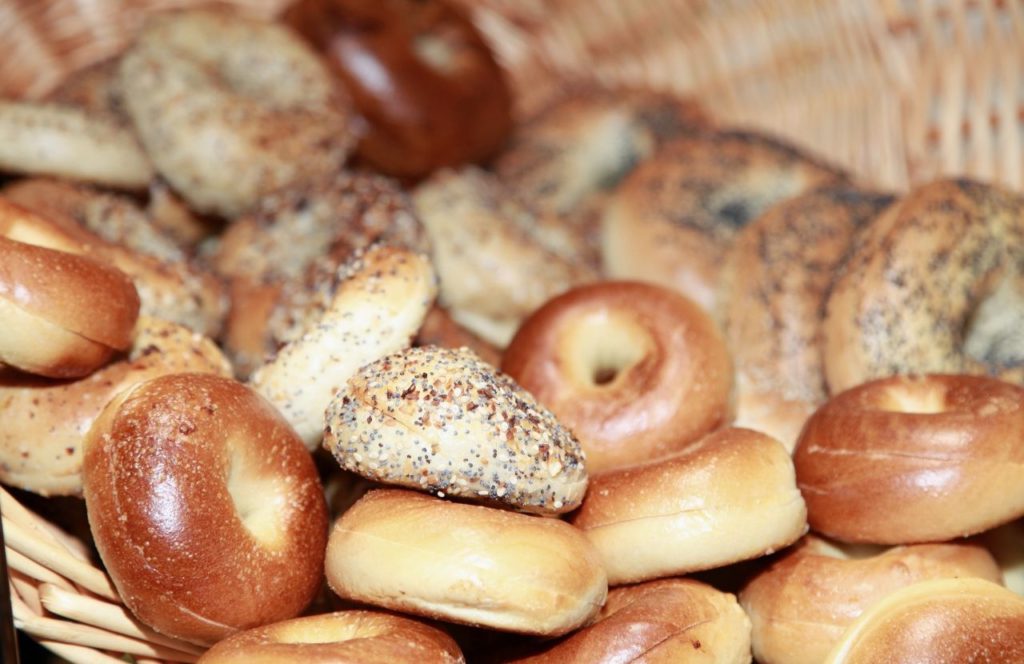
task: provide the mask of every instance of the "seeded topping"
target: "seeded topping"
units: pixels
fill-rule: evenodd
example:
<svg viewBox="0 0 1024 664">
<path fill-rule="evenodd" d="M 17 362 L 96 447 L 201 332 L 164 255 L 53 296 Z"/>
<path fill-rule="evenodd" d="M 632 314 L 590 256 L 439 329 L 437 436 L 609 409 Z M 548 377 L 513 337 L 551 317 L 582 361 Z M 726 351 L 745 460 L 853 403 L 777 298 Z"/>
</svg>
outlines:
<svg viewBox="0 0 1024 664">
<path fill-rule="evenodd" d="M 587 483 L 583 452 L 574 436 L 515 382 L 486 363 L 468 349 L 451 350 L 427 346 L 392 354 L 359 369 L 328 407 L 324 444 L 343 468 L 380 482 L 420 489 L 438 495 L 501 503 L 528 512 L 557 515 L 580 505 Z"/>
</svg>

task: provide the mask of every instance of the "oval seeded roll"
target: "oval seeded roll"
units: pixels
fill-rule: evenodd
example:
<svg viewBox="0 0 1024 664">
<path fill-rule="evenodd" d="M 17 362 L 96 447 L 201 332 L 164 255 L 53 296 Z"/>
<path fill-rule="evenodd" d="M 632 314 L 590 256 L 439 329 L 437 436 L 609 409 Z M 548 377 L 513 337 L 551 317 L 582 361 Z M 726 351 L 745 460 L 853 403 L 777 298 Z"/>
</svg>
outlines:
<svg viewBox="0 0 1024 664">
<path fill-rule="evenodd" d="M 990 581 L 964 578 L 922 581 L 892 593 L 862 615 L 844 634 L 840 641 L 825 660 L 823 664 L 865 664 L 919 662 L 931 664 L 958 664 L 966 662 L 981 662 L 1013 664 L 1024 662 L 1024 599 Z"/>
<path fill-rule="evenodd" d="M 978 533 L 1024 516 L 1024 444 L 1024 388 L 987 377 L 960 375 L 931 375 L 919 377 L 893 377 L 875 380 L 838 394 L 812 414 L 803 430 L 793 457 L 799 485 L 806 500 L 812 529 L 843 541 L 882 544 L 938 542 Z"/>
<path fill-rule="evenodd" d="M 602 554 L 610 584 L 616 585 L 710 569 L 773 552 L 797 540 L 806 530 L 806 507 L 796 486 L 792 462 L 783 445 L 766 435 L 746 429 L 728 428 L 708 435 L 687 450 L 666 459 L 595 476 L 580 510 L 573 516 L 572 523 L 582 529 Z"/>
<path fill-rule="evenodd" d="M 474 500 L 499 503 L 524 511 L 556 515 L 578 507 L 588 484 L 580 442 L 520 386 L 466 349 L 451 350 L 434 347 L 418 347 L 388 355 L 359 369 L 327 407 L 324 446 L 334 455 L 342 468 L 376 481 Z"/>
<path fill-rule="evenodd" d="M 335 523 L 328 540 L 326 570 L 329 586 L 341 597 L 417 615 L 508 631 L 542 635 L 561 635 L 583 624 L 596 613 L 607 597 L 607 579 L 598 554 L 579 531 L 563 521 L 443 500 L 412 491 L 385 489 L 368 492 Z"/>
</svg>

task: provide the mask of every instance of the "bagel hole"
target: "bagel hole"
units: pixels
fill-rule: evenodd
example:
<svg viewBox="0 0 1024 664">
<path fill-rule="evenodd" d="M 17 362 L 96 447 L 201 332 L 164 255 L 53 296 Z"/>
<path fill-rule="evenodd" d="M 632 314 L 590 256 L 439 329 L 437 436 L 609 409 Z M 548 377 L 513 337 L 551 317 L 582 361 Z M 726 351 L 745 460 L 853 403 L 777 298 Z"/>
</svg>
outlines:
<svg viewBox="0 0 1024 664">
<path fill-rule="evenodd" d="M 429 67 L 442 74 L 451 75 L 455 73 L 455 60 L 451 46 L 443 38 L 429 34 L 420 34 L 415 37 L 412 45 L 415 56 Z"/>
<path fill-rule="evenodd" d="M 572 349 L 570 371 L 576 382 L 594 388 L 609 389 L 616 385 L 629 370 L 643 360 L 651 351 L 654 345 L 649 331 L 631 318 L 616 314 L 596 313 L 581 318 L 570 330 L 564 341 L 566 348 Z"/>
<path fill-rule="evenodd" d="M 968 357 L 985 365 L 995 372 L 1024 364 L 1024 288 L 1018 275 L 996 278 L 995 285 L 985 289 L 987 294 L 980 299 L 968 317 L 963 332 L 964 352 Z"/>
<path fill-rule="evenodd" d="M 947 393 L 945 385 L 937 382 L 924 379 L 907 379 L 890 386 L 885 390 L 878 404 L 881 410 L 892 412 L 911 414 L 937 414 L 947 411 L 946 397 Z"/>
<path fill-rule="evenodd" d="M 363 638 L 372 638 L 383 635 L 386 631 L 381 626 L 368 621 L 351 618 L 340 620 L 325 620 L 295 621 L 281 625 L 273 634 L 274 639 L 278 642 L 286 644 L 311 644 L 334 643 Z"/>
<path fill-rule="evenodd" d="M 229 454 L 226 485 L 238 518 L 247 531 L 258 541 L 265 546 L 273 548 L 282 541 L 282 527 L 281 516 L 285 509 L 287 495 L 279 481 L 273 478 L 262 476 L 242 450 L 236 445 Z"/>
<path fill-rule="evenodd" d="M 820 538 L 815 542 L 813 550 L 816 554 L 833 558 L 847 560 L 861 560 L 871 558 L 880 555 L 890 548 L 883 545 L 842 543 Z"/>
</svg>

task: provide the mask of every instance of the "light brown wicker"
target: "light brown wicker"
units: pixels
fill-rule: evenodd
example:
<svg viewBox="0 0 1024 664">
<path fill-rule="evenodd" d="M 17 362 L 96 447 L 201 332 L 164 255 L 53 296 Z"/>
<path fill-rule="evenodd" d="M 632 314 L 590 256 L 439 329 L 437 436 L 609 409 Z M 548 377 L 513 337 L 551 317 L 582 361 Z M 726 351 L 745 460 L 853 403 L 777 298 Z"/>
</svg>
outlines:
<svg viewBox="0 0 1024 664">
<path fill-rule="evenodd" d="M 867 182 L 899 190 L 939 175 L 970 175 L 1024 190 L 1024 0 L 463 0 L 512 76 L 521 113 L 530 113 L 572 78 L 685 92 L 696 95 L 725 122 L 762 128 L 781 134 L 848 167 Z M 125 613 L 104 573 L 89 563 L 79 544 L 2 492 L 0 498 L 18 625 L 64 659 L 75 662 L 116 662 L 126 652 L 141 661 L 194 661 L 197 648 L 158 636 Z M 38 99 L 58 84 L 67 73 L 116 53 L 127 44 L 147 12 L 197 4 L 197 0 L 0 0 L 0 95 Z M 289 0 L 220 0 L 263 15 L 273 15 Z"/>
</svg>

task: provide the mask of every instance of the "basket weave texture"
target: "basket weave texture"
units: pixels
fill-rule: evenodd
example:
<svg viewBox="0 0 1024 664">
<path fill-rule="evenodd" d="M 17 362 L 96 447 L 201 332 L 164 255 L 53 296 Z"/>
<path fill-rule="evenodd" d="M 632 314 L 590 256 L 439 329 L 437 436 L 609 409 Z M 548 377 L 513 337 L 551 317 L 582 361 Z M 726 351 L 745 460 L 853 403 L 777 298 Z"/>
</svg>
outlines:
<svg viewBox="0 0 1024 664">
<path fill-rule="evenodd" d="M 572 79 L 693 94 L 725 123 L 770 130 L 843 165 L 866 182 L 900 191 L 940 175 L 967 175 L 1024 190 L 1024 0 L 458 0 L 466 5 L 511 75 L 520 114 L 530 114 Z M 166 640 L 134 622 L 121 607 L 106 574 L 88 563 L 84 549 L 0 490 L 18 625 L 62 657 L 75 662 L 116 662 L 121 653 L 133 652 L 140 661 L 194 661 L 196 648 Z M 0 0 L 0 95 L 36 100 L 52 90 L 68 73 L 122 51 L 149 12 L 198 4 L 197 0 Z M 290 0 L 220 0 L 266 17 L 276 14 Z"/>
</svg>

